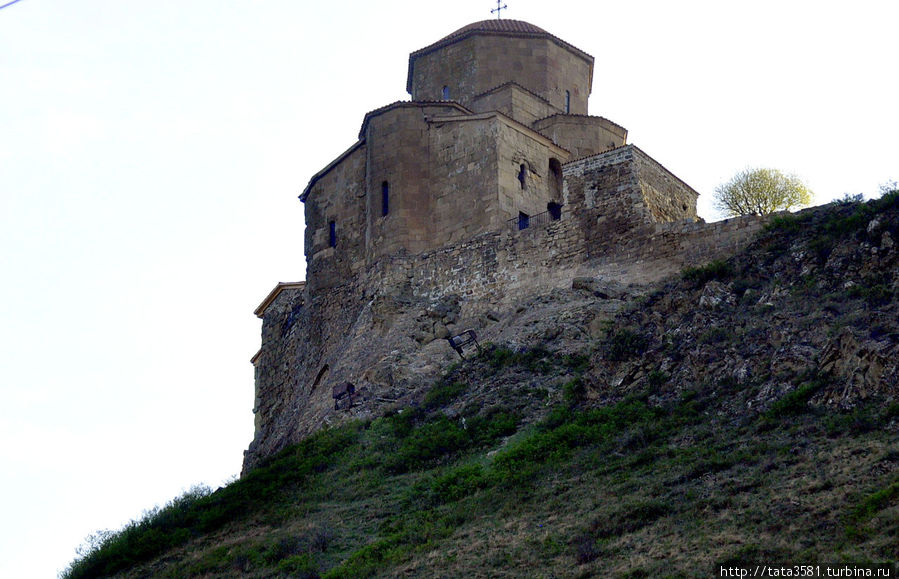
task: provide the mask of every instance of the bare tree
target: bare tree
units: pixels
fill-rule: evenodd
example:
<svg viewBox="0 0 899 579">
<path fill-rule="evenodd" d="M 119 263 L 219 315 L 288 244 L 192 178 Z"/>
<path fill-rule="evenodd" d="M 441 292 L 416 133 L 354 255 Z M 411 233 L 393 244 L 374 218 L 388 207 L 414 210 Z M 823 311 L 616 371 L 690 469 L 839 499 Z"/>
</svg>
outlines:
<svg viewBox="0 0 899 579">
<path fill-rule="evenodd" d="M 729 216 L 750 215 L 764 215 L 809 204 L 812 198 L 812 193 L 797 175 L 783 173 L 777 169 L 758 168 L 744 170 L 735 175 L 731 180 L 717 187 L 715 191 L 715 207 Z"/>
</svg>

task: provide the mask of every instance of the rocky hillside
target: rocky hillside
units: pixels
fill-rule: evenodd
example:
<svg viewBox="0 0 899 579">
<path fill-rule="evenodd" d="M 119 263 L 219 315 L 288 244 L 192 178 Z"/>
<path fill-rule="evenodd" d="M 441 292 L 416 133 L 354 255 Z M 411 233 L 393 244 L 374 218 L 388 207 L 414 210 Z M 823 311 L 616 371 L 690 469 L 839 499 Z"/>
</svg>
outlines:
<svg viewBox="0 0 899 579">
<path fill-rule="evenodd" d="M 739 386 L 742 394 L 731 411 L 736 415 L 764 413 L 774 402 L 808 381 L 821 385 L 808 395 L 811 405 L 848 410 L 872 396 L 896 396 L 899 356 L 896 296 L 899 289 L 899 252 L 894 240 L 899 238 L 893 195 L 872 204 L 838 203 L 797 214 L 777 217 L 770 224 L 767 233 L 742 254 L 730 260 L 683 272 L 682 279 L 664 284 L 618 317 L 610 331 L 611 345 L 595 352 L 590 376 L 597 393 L 622 392 L 649 386 L 662 398 L 675 395 L 692 385 L 723 381 Z"/>
<path fill-rule="evenodd" d="M 100 537 L 94 551 L 73 564 L 66 577 L 357 577 L 380 576 L 476 577 L 711 576 L 723 566 L 892 565 L 894 573 L 899 555 L 899 235 L 899 191 L 869 203 L 843 202 L 773 219 L 765 233 L 743 254 L 693 270 L 653 287 L 616 287 L 592 277 L 488 317 L 490 340 L 481 354 L 440 369 L 427 390 L 384 405 L 384 416 L 362 418 L 322 431 L 287 449 L 236 482 L 213 493 L 198 489 L 117 533 Z"/>
</svg>

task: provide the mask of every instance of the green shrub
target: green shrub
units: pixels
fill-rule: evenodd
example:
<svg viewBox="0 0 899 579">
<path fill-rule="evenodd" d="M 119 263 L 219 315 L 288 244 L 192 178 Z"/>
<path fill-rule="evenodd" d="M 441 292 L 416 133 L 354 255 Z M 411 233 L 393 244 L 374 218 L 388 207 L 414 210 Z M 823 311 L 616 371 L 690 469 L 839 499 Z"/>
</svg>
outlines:
<svg viewBox="0 0 899 579">
<path fill-rule="evenodd" d="M 886 422 L 893 418 L 899 418 L 899 402 L 893 402 L 882 411 L 882 419 Z"/>
<path fill-rule="evenodd" d="M 424 397 L 423 404 L 426 408 L 436 408 L 444 406 L 456 399 L 462 393 L 468 389 L 468 384 L 461 382 L 440 382 L 431 389 Z"/>
<path fill-rule="evenodd" d="M 322 471 L 335 462 L 358 437 L 357 424 L 344 427 L 320 431 L 301 442 L 282 451 L 242 478 L 212 493 L 208 487 L 195 487 L 173 500 L 164 507 L 152 510 L 139 520 L 132 521 L 116 533 L 107 533 L 82 557 L 72 563 L 63 575 L 67 579 L 115 575 L 119 571 L 149 560 L 165 551 L 184 544 L 196 535 L 213 531 L 275 502 L 285 489 L 302 487 L 313 474 Z"/>
<path fill-rule="evenodd" d="M 899 501 L 899 479 L 888 486 L 869 495 L 860 501 L 852 510 L 851 515 L 853 519 L 860 522 L 871 518 L 879 512 L 895 502 Z"/>
<path fill-rule="evenodd" d="M 319 578 L 318 567 L 309 553 L 306 554 L 289 556 L 283 559 L 278 563 L 277 567 L 280 572 L 289 574 L 291 578 L 298 579 L 315 579 Z"/>
<path fill-rule="evenodd" d="M 486 488 L 490 485 L 490 478 L 482 466 L 474 464 L 454 468 L 434 479 L 428 487 L 430 502 L 437 504 L 453 502 L 469 496 L 478 490 Z"/>
<path fill-rule="evenodd" d="M 766 231 L 774 231 L 797 232 L 801 230 L 804 226 L 804 221 L 797 216 L 789 214 L 783 215 L 776 215 L 770 218 L 765 227 Z"/>
<path fill-rule="evenodd" d="M 414 430 L 416 423 L 423 417 L 424 412 L 417 408 L 404 408 L 399 411 L 384 417 L 383 419 L 390 436 L 397 439 L 402 439 L 408 436 Z"/>
<path fill-rule="evenodd" d="M 461 451 L 486 445 L 503 436 L 513 433 L 517 427 L 517 417 L 511 413 L 496 410 L 484 416 L 475 416 L 458 420 L 452 420 L 442 414 L 416 426 L 403 439 L 398 449 L 385 459 L 385 469 L 389 472 L 397 474 L 426 467 Z"/>
<path fill-rule="evenodd" d="M 824 264 L 831 254 L 836 242 L 832 236 L 828 235 L 819 235 L 809 240 L 807 246 L 809 249 L 815 256 L 819 264 Z"/>
<path fill-rule="evenodd" d="M 578 404 L 584 400 L 586 396 L 586 388 L 582 380 L 579 377 L 567 382 L 563 386 L 563 397 L 567 404 L 572 405 Z"/>
<path fill-rule="evenodd" d="M 473 416 L 467 419 L 465 429 L 468 434 L 471 446 L 486 446 L 503 437 L 513 434 L 517 430 L 519 418 L 516 414 L 494 407 L 481 416 Z"/>
<path fill-rule="evenodd" d="M 605 345 L 609 359 L 616 361 L 625 361 L 644 353 L 648 347 L 648 341 L 646 337 L 628 328 L 623 328 L 614 332 L 607 337 Z"/>
<path fill-rule="evenodd" d="M 519 366 L 531 372 L 545 374 L 551 371 L 555 364 L 555 354 L 541 347 L 512 349 L 491 344 L 482 351 L 481 357 L 487 362 L 494 372 L 513 366 Z"/>
<path fill-rule="evenodd" d="M 514 485 L 530 480 L 547 464 L 553 464 L 567 457 L 573 449 L 600 444 L 610 440 L 638 424 L 650 424 L 661 415 L 662 410 L 651 408 L 643 400 L 625 400 L 611 406 L 583 411 L 574 411 L 565 406 L 555 408 L 530 434 L 509 445 L 494 457 L 493 471 L 500 483 Z"/>
<path fill-rule="evenodd" d="M 682 279 L 692 283 L 695 287 L 699 287 L 712 280 L 723 280 L 728 278 L 734 273 L 731 267 L 726 261 L 716 260 L 704 266 L 687 268 L 682 271 Z"/>
<path fill-rule="evenodd" d="M 398 450 L 388 458 L 385 467 L 390 473 L 401 473 L 418 468 L 440 457 L 446 456 L 466 447 L 468 441 L 468 437 L 464 430 L 455 422 L 441 414 L 437 419 L 417 427 L 406 437 Z"/>
<path fill-rule="evenodd" d="M 873 431 L 877 426 L 878 417 L 873 414 L 868 407 L 857 407 L 849 411 L 832 411 L 822 417 L 822 422 L 828 436 L 833 437 L 846 434 L 853 436 Z"/>
<path fill-rule="evenodd" d="M 403 536 L 391 536 L 384 539 L 378 540 L 356 551 L 345 561 L 340 565 L 321 575 L 323 579 L 343 579 L 347 577 L 369 577 L 385 567 L 402 561 L 409 549 L 403 540 Z"/>
<path fill-rule="evenodd" d="M 872 205 L 875 211 L 880 212 L 899 207 L 899 189 L 896 188 L 896 184 L 894 181 L 893 183 L 886 185 L 881 188 L 882 194 L 879 198 L 871 202 Z"/>
<path fill-rule="evenodd" d="M 585 372 L 589 368 L 590 360 L 589 355 L 579 354 L 567 354 L 562 357 L 561 364 L 564 367 L 578 374 Z"/>
<path fill-rule="evenodd" d="M 819 377 L 802 384 L 792 391 L 787 393 L 778 400 L 774 402 L 765 414 L 765 417 L 772 419 L 776 418 L 794 416 L 809 411 L 808 402 L 828 381 Z"/>
<path fill-rule="evenodd" d="M 699 342 L 705 344 L 720 344 L 729 341 L 733 335 L 727 330 L 720 327 L 713 327 L 698 337 Z"/>
<path fill-rule="evenodd" d="M 894 295 L 892 289 L 881 283 L 869 286 L 857 285 L 850 286 L 847 294 L 851 297 L 864 299 L 870 306 L 875 307 L 888 304 L 892 301 Z"/>
<path fill-rule="evenodd" d="M 648 385 L 653 388 L 657 388 L 663 385 L 669 381 L 670 376 L 664 372 L 660 370 L 654 370 L 650 371 L 647 377 Z"/>
</svg>

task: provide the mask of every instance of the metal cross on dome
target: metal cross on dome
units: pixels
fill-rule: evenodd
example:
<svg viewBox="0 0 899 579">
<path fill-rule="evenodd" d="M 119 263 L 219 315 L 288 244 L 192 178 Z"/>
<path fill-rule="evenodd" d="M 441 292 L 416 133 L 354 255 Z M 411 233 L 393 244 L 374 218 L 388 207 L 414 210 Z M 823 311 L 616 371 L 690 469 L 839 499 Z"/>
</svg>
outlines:
<svg viewBox="0 0 899 579">
<path fill-rule="evenodd" d="M 508 9 L 507 5 L 503 4 L 501 0 L 497 0 L 497 8 L 491 10 L 491 14 L 496 13 L 497 17 L 497 19 L 500 19 L 501 15 L 501 10 L 506 9 Z"/>
</svg>

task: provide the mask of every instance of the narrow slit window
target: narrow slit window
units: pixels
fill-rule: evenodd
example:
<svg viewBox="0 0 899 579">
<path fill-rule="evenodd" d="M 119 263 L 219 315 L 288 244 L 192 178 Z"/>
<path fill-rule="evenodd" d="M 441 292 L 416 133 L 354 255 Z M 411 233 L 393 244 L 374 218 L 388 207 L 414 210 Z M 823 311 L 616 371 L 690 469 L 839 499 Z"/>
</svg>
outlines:
<svg viewBox="0 0 899 579">
<path fill-rule="evenodd" d="M 521 230 L 527 229 L 529 226 L 529 215 L 523 212 L 519 212 L 518 223 L 518 229 Z"/>
<path fill-rule="evenodd" d="M 571 108 L 570 109 L 571 101 L 571 96 L 570 91 L 566 90 L 565 93 L 565 114 L 570 114 Z"/>
<path fill-rule="evenodd" d="M 382 213 L 382 217 L 388 215 L 389 211 L 389 184 L 387 181 L 383 181 L 381 189 Z"/>
<path fill-rule="evenodd" d="M 448 86 L 443 86 L 442 91 L 442 99 L 445 100 L 450 100 L 450 90 Z"/>
<path fill-rule="evenodd" d="M 557 199 L 562 199 L 563 179 L 561 165 L 558 159 L 552 157 L 549 161 L 549 173 L 550 177 L 549 184 L 549 188 L 550 198 Z"/>
<path fill-rule="evenodd" d="M 518 181 L 519 179 L 521 189 L 526 189 L 527 178 L 527 174 L 528 170 L 525 164 L 521 164 L 518 176 Z"/>
<path fill-rule="evenodd" d="M 336 247 L 337 240 L 336 225 L 336 221 L 329 221 L 329 247 Z"/>
</svg>

